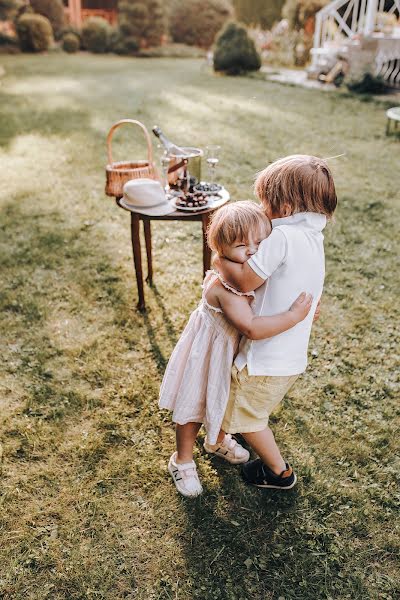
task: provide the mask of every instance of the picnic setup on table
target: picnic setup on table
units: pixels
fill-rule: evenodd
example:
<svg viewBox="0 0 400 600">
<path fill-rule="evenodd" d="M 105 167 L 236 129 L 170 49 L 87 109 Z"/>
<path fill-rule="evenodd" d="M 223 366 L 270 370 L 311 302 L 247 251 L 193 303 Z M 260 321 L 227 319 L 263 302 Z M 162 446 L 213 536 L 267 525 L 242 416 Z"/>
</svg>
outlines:
<svg viewBox="0 0 400 600">
<path fill-rule="evenodd" d="M 142 122 L 131 119 L 122 119 L 112 126 L 107 136 L 106 195 L 115 197 L 117 205 L 131 214 L 131 238 L 138 293 L 138 310 L 145 310 L 142 258 L 140 239 L 140 222 L 143 221 L 143 227 L 147 260 L 147 281 L 151 286 L 153 282 L 151 220 L 184 221 L 201 221 L 203 242 L 203 275 L 210 267 L 212 251 L 208 248 L 206 235 L 211 215 L 215 210 L 230 200 L 229 192 L 220 184 L 216 182 L 215 173 L 219 161 L 220 147 L 215 145 L 208 146 L 204 149 L 193 147 L 180 147 L 172 143 L 157 126 L 153 127 L 153 133 L 159 139 L 161 172 L 157 169 L 153 157 L 153 148 L 149 132 Z M 133 125 L 141 130 L 147 143 L 147 159 L 114 162 L 112 155 L 112 139 L 116 129 L 126 125 Z M 202 178 L 202 165 L 204 159 L 208 167 L 208 181 Z"/>
</svg>

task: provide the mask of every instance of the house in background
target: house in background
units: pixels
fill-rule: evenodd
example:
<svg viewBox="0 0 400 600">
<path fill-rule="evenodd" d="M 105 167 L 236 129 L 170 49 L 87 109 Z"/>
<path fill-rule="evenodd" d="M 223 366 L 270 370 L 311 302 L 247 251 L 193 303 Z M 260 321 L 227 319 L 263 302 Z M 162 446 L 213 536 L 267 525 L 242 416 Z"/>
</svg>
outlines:
<svg viewBox="0 0 400 600">
<path fill-rule="evenodd" d="M 400 0 L 333 0 L 316 14 L 313 49 L 311 50 L 312 64 L 308 71 L 310 77 L 318 77 L 324 70 L 327 63 L 332 64 L 338 58 L 343 58 L 349 63 L 350 73 L 354 78 L 359 78 L 364 72 L 369 72 L 384 79 L 389 86 L 400 88 Z"/>
<path fill-rule="evenodd" d="M 96 16 L 104 18 L 112 25 L 116 24 L 117 20 L 117 10 L 118 0 L 63 0 L 64 4 L 67 21 L 72 25 L 78 28 L 81 28 L 83 22 L 89 17 Z"/>
</svg>

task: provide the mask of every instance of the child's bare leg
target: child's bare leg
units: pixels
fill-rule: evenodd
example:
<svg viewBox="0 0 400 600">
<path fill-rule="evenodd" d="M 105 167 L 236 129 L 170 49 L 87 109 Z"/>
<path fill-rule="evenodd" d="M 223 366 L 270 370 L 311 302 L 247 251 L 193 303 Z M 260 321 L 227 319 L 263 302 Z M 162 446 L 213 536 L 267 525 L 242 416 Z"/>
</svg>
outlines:
<svg viewBox="0 0 400 600">
<path fill-rule="evenodd" d="M 242 433 L 242 435 L 252 448 L 259 456 L 264 463 L 276 474 L 279 474 L 286 469 L 286 464 L 282 457 L 271 430 L 268 426 L 263 430 L 258 432 L 246 433 Z"/>
<path fill-rule="evenodd" d="M 217 439 L 217 443 L 219 443 L 223 442 L 224 438 L 225 438 L 226 432 L 221 429 L 218 435 Z"/>
<path fill-rule="evenodd" d="M 193 447 L 201 425 L 201 423 L 190 422 L 183 425 L 176 424 L 176 438 L 177 454 L 176 463 L 180 464 L 190 462 L 193 460 Z"/>
</svg>

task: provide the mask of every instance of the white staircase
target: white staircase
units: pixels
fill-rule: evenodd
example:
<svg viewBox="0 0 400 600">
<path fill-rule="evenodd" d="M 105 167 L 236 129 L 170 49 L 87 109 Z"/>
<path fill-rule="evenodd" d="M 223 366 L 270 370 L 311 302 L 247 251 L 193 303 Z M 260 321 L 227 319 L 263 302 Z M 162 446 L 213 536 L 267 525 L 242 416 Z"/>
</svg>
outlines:
<svg viewBox="0 0 400 600">
<path fill-rule="evenodd" d="M 375 75 L 381 75 L 391 86 L 400 87 L 400 22 L 398 21 L 400 13 L 400 0 L 334 0 L 317 13 L 316 17 L 313 49 L 311 50 L 312 58 L 311 72 L 315 72 L 326 63 L 329 56 L 342 55 L 348 57 L 351 69 L 354 63 L 358 63 L 359 69 L 366 68 Z M 392 25 L 388 26 L 391 21 Z"/>
</svg>

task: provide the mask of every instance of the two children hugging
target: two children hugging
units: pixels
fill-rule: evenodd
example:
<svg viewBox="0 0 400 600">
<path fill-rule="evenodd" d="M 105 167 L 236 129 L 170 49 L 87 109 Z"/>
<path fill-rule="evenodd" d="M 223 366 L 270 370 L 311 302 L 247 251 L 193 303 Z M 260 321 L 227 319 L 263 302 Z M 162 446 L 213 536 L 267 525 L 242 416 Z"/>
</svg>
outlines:
<svg viewBox="0 0 400 600">
<path fill-rule="evenodd" d="M 201 424 L 206 428 L 205 450 L 235 464 L 243 463 L 242 476 L 247 483 L 263 488 L 290 489 L 296 484 L 296 474 L 282 456 L 268 423 L 270 414 L 280 403 L 307 365 L 307 350 L 313 321 L 317 318 L 325 273 L 323 231 L 327 220 L 335 211 L 337 200 L 332 174 L 324 160 L 310 155 L 292 155 L 272 163 L 258 175 L 255 184 L 255 192 L 262 205 L 247 201 L 228 204 L 214 213 L 208 233 L 208 244 L 217 254 L 214 264 L 215 270 L 206 273 L 201 301 L 191 316 L 171 356 L 161 385 L 159 406 L 173 411 L 172 418 L 176 425 L 176 449 L 169 461 L 168 469 L 179 492 L 185 496 L 197 496 L 203 491 L 193 458 L 193 449 Z M 231 436 L 239 432 L 259 458 L 250 461 L 249 452 Z"/>
</svg>

